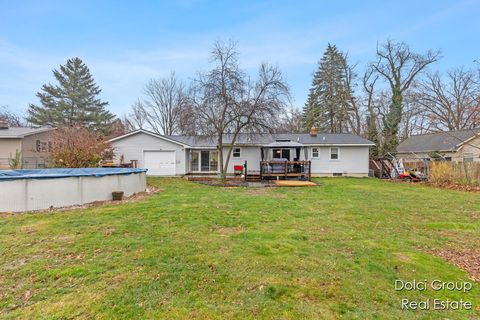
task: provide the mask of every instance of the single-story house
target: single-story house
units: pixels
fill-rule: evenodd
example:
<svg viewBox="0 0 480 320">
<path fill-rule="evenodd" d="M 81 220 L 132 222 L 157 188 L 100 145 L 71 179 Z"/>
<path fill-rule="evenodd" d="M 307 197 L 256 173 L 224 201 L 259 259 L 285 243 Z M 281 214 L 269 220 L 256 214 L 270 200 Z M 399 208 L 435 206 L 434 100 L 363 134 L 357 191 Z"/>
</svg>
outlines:
<svg viewBox="0 0 480 320">
<path fill-rule="evenodd" d="M 310 133 L 278 134 L 240 134 L 235 142 L 228 167 L 227 174 L 233 174 L 235 167 L 241 166 L 247 163 L 247 173 L 253 172 L 274 173 L 275 168 L 282 165 L 281 161 L 288 161 L 293 166 L 300 166 L 305 170 L 304 164 L 308 163 L 310 176 L 368 176 L 369 170 L 369 147 L 375 145 L 370 141 L 350 133 L 318 133 L 314 130 Z M 169 176 L 193 174 L 217 174 L 219 170 L 219 159 L 217 145 L 214 138 L 202 136 L 161 135 L 141 129 L 129 133 L 110 140 L 115 152 L 116 159 L 122 159 L 125 164 L 135 159 L 139 168 L 146 168 L 149 175 Z M 277 161 L 281 162 L 277 165 L 266 169 L 261 167 L 262 162 Z M 232 136 L 227 134 L 222 138 L 225 144 L 230 145 Z M 229 148 L 224 148 L 224 159 L 226 159 Z"/>
<path fill-rule="evenodd" d="M 43 168 L 48 165 L 50 158 L 50 152 L 54 143 L 51 139 L 51 135 L 53 128 L 42 127 L 38 128 L 28 127 L 9 127 L 6 122 L 0 122 L 0 169 L 7 169 L 10 167 L 9 162 L 10 159 L 14 158 L 19 151 L 21 155 L 22 168 Z"/>
<path fill-rule="evenodd" d="M 443 157 L 446 161 L 467 162 L 480 162 L 480 128 L 472 129 L 454 131 L 433 133 L 411 136 L 399 144 L 397 148 L 397 158 L 430 158 Z"/>
</svg>

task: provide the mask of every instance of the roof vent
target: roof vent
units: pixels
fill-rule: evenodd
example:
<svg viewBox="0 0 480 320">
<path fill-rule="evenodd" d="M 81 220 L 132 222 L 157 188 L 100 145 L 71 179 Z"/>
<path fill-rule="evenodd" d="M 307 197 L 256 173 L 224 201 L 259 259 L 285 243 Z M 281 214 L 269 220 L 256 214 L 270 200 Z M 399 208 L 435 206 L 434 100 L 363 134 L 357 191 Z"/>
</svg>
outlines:
<svg viewBox="0 0 480 320">
<path fill-rule="evenodd" d="M 322 140 L 324 140 L 325 142 L 326 139 L 325 135 L 324 137 L 323 135 Z"/>
<path fill-rule="evenodd" d="M 280 138 L 282 139 L 277 139 L 274 141 L 279 142 L 289 142 L 292 140 L 288 139 Z"/>
<path fill-rule="evenodd" d="M 318 129 L 316 127 L 312 127 L 310 130 L 310 136 L 315 137 L 316 137 L 318 133 Z"/>
<path fill-rule="evenodd" d="M 6 121 L 0 120 L 0 129 L 8 129 L 9 127 L 8 122 Z"/>
</svg>

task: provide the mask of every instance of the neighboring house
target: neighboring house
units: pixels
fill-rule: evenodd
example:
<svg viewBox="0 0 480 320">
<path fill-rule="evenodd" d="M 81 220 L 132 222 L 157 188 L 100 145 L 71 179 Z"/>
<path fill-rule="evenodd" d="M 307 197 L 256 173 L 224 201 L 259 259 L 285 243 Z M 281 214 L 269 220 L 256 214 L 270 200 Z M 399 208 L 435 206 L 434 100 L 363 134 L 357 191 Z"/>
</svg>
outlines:
<svg viewBox="0 0 480 320">
<path fill-rule="evenodd" d="M 0 169 L 10 169 L 10 159 L 15 158 L 17 152 L 20 152 L 21 158 L 21 168 L 43 168 L 48 165 L 50 157 L 50 152 L 54 143 L 50 138 L 53 128 L 49 128 L 9 127 L 5 122 L 0 122 Z"/>
<path fill-rule="evenodd" d="M 476 129 L 472 129 L 417 135 L 411 136 L 398 145 L 397 150 L 397 158 L 430 158 L 439 156 L 449 161 L 466 162 L 480 162 L 480 128 Z"/>
<path fill-rule="evenodd" d="M 260 172 L 261 161 L 311 161 L 311 176 L 331 176 L 335 175 L 356 176 L 368 176 L 369 168 L 369 147 L 375 145 L 370 141 L 352 134 L 342 134 L 318 133 L 314 131 L 309 134 L 240 134 L 234 146 L 229 163 L 227 174 L 234 174 L 234 166 L 244 165 L 247 161 L 247 172 Z M 165 175 L 169 176 L 191 174 L 215 174 L 219 172 L 218 154 L 217 145 L 214 138 L 201 136 L 163 136 L 144 130 L 138 130 L 110 140 L 114 148 L 116 158 L 128 162 L 136 160 L 139 167 L 148 169 L 148 175 Z M 224 135 L 223 142 L 228 145 L 232 135 Z M 229 148 L 224 148 L 224 159 L 226 159 Z"/>
</svg>

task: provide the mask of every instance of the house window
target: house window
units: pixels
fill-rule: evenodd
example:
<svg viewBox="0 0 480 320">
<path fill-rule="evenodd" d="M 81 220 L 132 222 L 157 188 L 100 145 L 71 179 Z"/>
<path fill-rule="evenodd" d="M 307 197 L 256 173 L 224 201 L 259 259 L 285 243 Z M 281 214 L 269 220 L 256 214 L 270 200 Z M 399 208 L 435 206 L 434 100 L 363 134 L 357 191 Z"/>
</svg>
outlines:
<svg viewBox="0 0 480 320">
<path fill-rule="evenodd" d="M 339 158 L 339 148 L 337 147 L 331 147 L 330 150 L 330 160 L 338 160 Z"/>
<path fill-rule="evenodd" d="M 280 149 L 273 149 L 273 158 L 276 159 L 285 159 L 290 160 L 290 149 L 282 149 L 278 148 Z"/>
<path fill-rule="evenodd" d="M 233 151 L 233 156 L 234 158 L 238 158 L 241 157 L 241 149 L 239 148 L 234 148 Z"/>
<path fill-rule="evenodd" d="M 53 142 L 52 141 L 48 141 L 48 151 L 51 152 L 53 151 Z"/>
<path fill-rule="evenodd" d="M 199 152 L 195 152 L 197 151 L 191 153 L 191 171 L 199 171 Z"/>
<path fill-rule="evenodd" d="M 48 148 L 48 146 L 47 142 L 43 141 L 41 143 L 41 151 L 43 152 L 47 152 Z"/>
<path fill-rule="evenodd" d="M 41 142 L 40 140 L 36 140 L 36 152 L 40 152 L 41 150 Z"/>
<path fill-rule="evenodd" d="M 473 153 L 464 153 L 463 157 L 463 161 L 466 162 L 473 162 L 474 158 Z"/>
<path fill-rule="evenodd" d="M 313 148 L 312 149 L 312 158 L 319 158 L 320 154 L 320 148 L 316 147 L 315 147 Z"/>
</svg>

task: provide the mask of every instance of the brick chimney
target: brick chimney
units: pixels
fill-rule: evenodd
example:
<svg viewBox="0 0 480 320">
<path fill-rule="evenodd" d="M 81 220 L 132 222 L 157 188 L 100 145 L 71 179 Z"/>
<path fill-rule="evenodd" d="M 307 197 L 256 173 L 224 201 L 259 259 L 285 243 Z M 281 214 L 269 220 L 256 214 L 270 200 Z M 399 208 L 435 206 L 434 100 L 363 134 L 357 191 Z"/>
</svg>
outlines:
<svg viewBox="0 0 480 320">
<path fill-rule="evenodd" d="M 315 137 L 316 137 L 318 133 L 318 129 L 316 127 L 312 127 L 310 130 L 310 136 Z"/>
<path fill-rule="evenodd" d="M 0 130 L 3 129 L 8 129 L 9 127 L 8 122 L 6 121 L 0 120 Z"/>
</svg>

